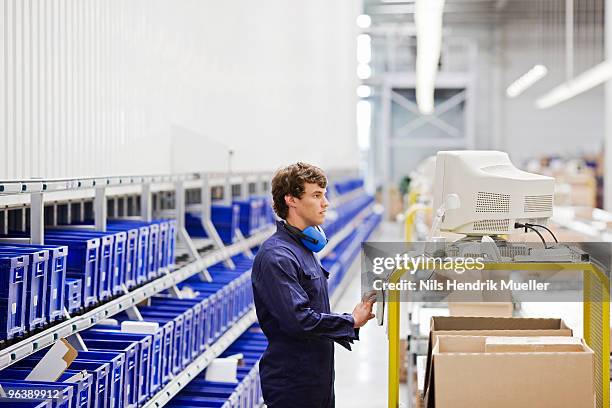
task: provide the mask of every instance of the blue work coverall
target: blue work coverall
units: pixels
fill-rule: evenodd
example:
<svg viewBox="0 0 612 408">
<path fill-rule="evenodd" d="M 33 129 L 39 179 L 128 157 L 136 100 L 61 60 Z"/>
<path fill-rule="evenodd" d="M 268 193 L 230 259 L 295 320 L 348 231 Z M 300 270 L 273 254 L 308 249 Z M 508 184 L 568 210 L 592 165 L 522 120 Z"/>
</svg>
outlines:
<svg viewBox="0 0 612 408">
<path fill-rule="evenodd" d="M 263 395 L 267 408 L 334 408 L 334 341 L 350 350 L 350 343 L 358 339 L 358 329 L 354 329 L 354 320 L 351 315 L 331 313 L 329 299 L 327 281 L 329 273 L 322 268 L 318 259 L 313 252 L 309 250 L 279 222 L 276 233 L 263 243 L 256 256 L 252 270 L 252 280 L 256 310 L 259 323 L 269 342 L 260 362 L 260 373 Z"/>
</svg>

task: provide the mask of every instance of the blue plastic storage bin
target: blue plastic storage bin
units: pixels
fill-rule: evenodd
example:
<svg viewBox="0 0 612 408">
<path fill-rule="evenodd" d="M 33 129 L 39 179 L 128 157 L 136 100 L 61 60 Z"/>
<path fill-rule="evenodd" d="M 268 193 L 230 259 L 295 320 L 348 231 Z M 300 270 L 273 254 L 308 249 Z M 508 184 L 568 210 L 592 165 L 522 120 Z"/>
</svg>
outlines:
<svg viewBox="0 0 612 408">
<path fill-rule="evenodd" d="M 124 255 L 121 263 L 123 268 L 122 273 L 122 282 L 126 285 L 127 289 L 131 289 L 137 286 L 136 278 L 139 262 L 139 231 L 138 227 L 132 227 L 114 223 L 110 223 L 106 225 L 108 231 L 125 233 L 125 238 Z"/>
<path fill-rule="evenodd" d="M 139 343 L 134 341 L 121 341 L 110 339 L 101 340 L 97 339 L 88 339 L 84 338 L 83 340 L 86 346 L 89 351 L 115 351 L 122 352 L 125 356 L 124 381 L 124 403 L 126 407 L 133 408 L 138 405 L 139 397 L 138 389 L 139 379 L 139 373 L 138 369 L 139 363 L 138 357 L 139 349 Z"/>
<path fill-rule="evenodd" d="M 193 335 L 192 348 L 192 359 L 195 359 L 199 354 L 205 350 L 206 346 L 204 338 L 204 333 L 205 315 L 203 312 L 203 301 L 196 299 L 178 299 L 166 297 L 156 296 L 151 298 L 151 306 L 186 308 L 190 308 L 193 312 L 193 327 L 192 331 Z"/>
<path fill-rule="evenodd" d="M 214 327 L 215 331 L 210 333 L 215 335 L 215 340 L 222 333 L 226 331 L 231 324 L 236 320 L 236 316 L 233 316 L 231 311 L 233 303 L 234 289 L 236 288 L 232 285 L 219 283 L 219 284 L 213 282 L 207 283 L 199 283 L 191 282 L 184 285 L 180 285 L 180 287 L 188 286 L 197 291 L 199 297 L 207 295 L 216 299 L 212 302 L 215 315 L 212 317 L 214 321 Z"/>
<path fill-rule="evenodd" d="M 150 231 L 149 248 L 150 267 L 148 276 L 149 280 L 153 279 L 159 276 L 159 267 L 160 253 L 161 255 L 159 224 L 151 224 L 149 227 Z"/>
<path fill-rule="evenodd" d="M 101 362 L 81 361 L 78 358 L 71 363 L 69 370 L 87 371 L 92 377 L 92 387 L 89 396 L 89 406 L 95 408 L 100 407 L 107 408 L 107 391 L 110 369 L 110 364 Z M 30 356 L 17 362 L 13 365 L 16 368 L 27 368 L 31 369 L 37 365 L 44 354 L 42 352 Z"/>
<path fill-rule="evenodd" d="M 100 239 L 96 238 L 59 238 L 45 237 L 46 244 L 63 245 L 68 246 L 67 269 L 66 276 L 72 278 L 78 278 L 82 279 L 82 301 L 84 307 L 90 307 L 98 303 L 97 289 L 98 259 L 100 247 Z"/>
<path fill-rule="evenodd" d="M 186 346 L 184 340 L 184 319 L 183 315 L 170 312 L 166 312 L 161 310 L 156 310 L 150 307 L 144 307 L 139 309 L 144 321 L 152 321 L 160 323 L 165 323 L 169 321 L 173 321 L 173 338 L 169 356 L 170 358 L 171 374 L 178 374 L 184 367 L 183 361 L 184 349 Z"/>
<path fill-rule="evenodd" d="M 80 230 L 70 230 L 52 229 L 45 233 L 45 240 L 49 237 L 56 242 L 66 238 L 72 239 L 85 238 L 96 238 L 100 239 L 100 249 L 98 255 L 98 269 L 96 270 L 97 290 L 97 296 L 99 301 L 103 301 L 113 296 L 112 285 L 113 281 L 114 263 L 115 235 L 111 232 L 107 232 Z"/>
<path fill-rule="evenodd" d="M 227 407 L 253 408 L 261 406 L 263 399 L 261 391 L 261 383 L 259 378 L 258 363 L 267 346 L 267 341 L 264 335 L 259 330 L 258 325 L 253 325 L 249 330 L 241 335 L 220 357 L 223 357 L 238 353 L 244 353 L 244 366 L 237 367 L 237 384 L 206 381 L 204 372 L 190 382 L 179 394 L 165 405 L 172 407 Z"/>
<path fill-rule="evenodd" d="M 166 384 L 172 378 L 172 367 L 171 362 L 172 356 L 172 352 L 174 345 L 174 321 L 167 318 L 153 318 L 147 317 L 144 321 L 158 322 L 161 333 L 161 342 L 158 350 L 156 343 L 154 343 L 154 358 L 152 361 L 152 367 L 156 367 L 155 371 L 152 368 L 151 389 L 156 390 L 158 386 L 156 382 L 160 381 L 160 386 Z M 131 320 L 124 315 L 117 315 L 114 317 L 121 321 Z M 159 356 L 159 361 L 155 359 L 155 355 Z"/>
<path fill-rule="evenodd" d="M 110 381 L 112 376 L 110 363 L 99 361 L 82 360 L 78 358 L 72 362 L 70 366 L 71 369 L 81 370 L 85 370 L 93 376 L 92 390 L 90 393 L 90 407 L 103 408 L 109 408 L 110 392 Z"/>
<path fill-rule="evenodd" d="M 113 407 L 120 408 L 124 407 L 124 397 L 123 382 L 125 375 L 125 360 L 126 358 L 124 353 L 115 351 L 79 351 L 78 356 L 78 361 L 96 361 L 110 364 L 110 373 L 108 385 L 107 397 L 109 400 L 109 407 Z"/>
<path fill-rule="evenodd" d="M 81 332 L 81 337 L 85 340 L 113 340 L 128 342 L 136 342 L 138 346 L 137 368 L 138 376 L 137 390 L 139 403 L 144 401 L 149 397 L 151 366 L 151 361 L 152 343 L 153 339 L 151 335 L 126 333 L 116 330 L 91 329 Z"/>
<path fill-rule="evenodd" d="M 25 305 L 27 281 L 29 260 L 27 256 L 24 255 L 0 256 L 0 340 L 10 340 L 17 336 L 23 335 L 25 331 Z"/>
<path fill-rule="evenodd" d="M 107 331 L 114 333 L 119 333 L 125 336 L 117 338 L 126 339 L 134 339 L 141 341 L 143 337 L 141 336 L 149 336 L 151 339 L 151 346 L 141 347 L 141 351 L 149 350 L 149 356 L 150 364 L 149 373 L 146 377 L 143 373 L 143 377 L 148 380 L 148 394 L 154 394 L 161 386 L 161 382 L 162 362 L 164 350 L 164 328 L 160 326 L 156 332 L 152 334 L 145 334 L 122 332 L 120 325 L 103 325 L 97 324 L 92 330 L 92 332 L 100 333 Z"/>
<path fill-rule="evenodd" d="M 90 408 L 90 396 L 93 391 L 93 375 L 85 371 L 81 371 L 66 369 L 60 378 L 57 380 L 67 384 L 74 384 L 76 388 L 75 388 L 73 396 L 73 406 L 80 408 Z"/>
<path fill-rule="evenodd" d="M 172 270 L 175 266 L 175 261 L 176 241 L 177 229 L 176 220 L 168 220 L 168 242 L 167 263 L 168 267 Z"/>
<path fill-rule="evenodd" d="M 221 298 L 215 293 L 205 293 L 197 295 L 195 298 L 188 300 L 200 302 L 201 306 L 201 327 L 203 328 L 201 336 L 203 336 L 201 340 L 205 348 L 212 344 L 217 339 L 221 332 L 221 327 L 219 326 L 222 304 L 218 299 Z"/>
<path fill-rule="evenodd" d="M 53 408 L 72 408 L 73 396 L 73 387 L 67 384 L 51 382 L 42 382 L 11 380 L 0 380 L 0 385 L 7 396 L 23 396 L 29 399 L 48 399 L 48 395 L 52 395 L 51 402 Z M 39 398 L 34 396 L 37 394 L 42 396 Z"/>
<path fill-rule="evenodd" d="M 69 314 L 72 314 L 76 312 L 80 311 L 83 306 L 82 299 L 82 279 L 78 278 L 67 278 L 65 282 L 65 306 Z"/>
<path fill-rule="evenodd" d="M 168 259 L 169 243 L 170 245 L 169 234 L 169 225 L 167 221 L 163 220 L 158 220 L 154 221 L 159 225 L 159 238 L 158 261 L 158 275 L 166 274 L 169 270 Z"/>
<path fill-rule="evenodd" d="M 53 245 L 41 245 L 14 243 L 1 244 L 1 248 L 18 248 L 21 250 L 26 250 L 30 249 L 37 250 L 46 250 L 49 254 L 49 262 L 47 270 L 47 281 L 46 292 L 47 316 L 50 323 L 64 318 L 63 312 L 64 302 L 64 282 L 66 278 L 67 268 L 68 247 L 63 245 L 59 246 Z"/>
<path fill-rule="evenodd" d="M 148 281 L 154 267 L 153 261 L 155 257 L 151 254 L 152 244 L 151 240 L 156 239 L 151 232 L 150 225 L 141 221 L 116 219 L 114 220 L 109 220 L 108 223 L 107 228 L 114 230 L 118 229 L 129 228 L 131 229 L 136 228 L 138 229 L 138 242 L 136 254 L 138 260 L 135 262 L 136 268 L 134 274 L 136 285 L 140 285 Z"/>
<path fill-rule="evenodd" d="M 113 264 L 113 269 L 111 283 L 113 297 L 124 293 L 123 287 L 126 283 L 126 277 L 125 273 L 126 263 L 126 257 L 127 233 L 123 231 L 114 232 Z"/>
<path fill-rule="evenodd" d="M 191 307 L 183 305 L 174 305 L 166 303 L 152 302 L 151 306 L 146 308 L 140 308 L 148 311 L 160 311 L 169 316 L 177 316 L 181 315 L 183 320 L 183 344 L 181 347 L 181 355 L 183 367 L 189 364 L 189 363 L 197 353 L 193 353 L 195 348 L 196 334 L 195 336 L 196 330 L 199 330 L 200 322 L 195 320 L 200 318 L 200 312 L 196 317 L 194 311 Z M 201 306 L 198 311 L 201 312 Z M 199 345 L 197 348 L 199 353 Z"/>
<path fill-rule="evenodd" d="M 118 219 L 110 221 L 116 226 L 137 226 L 141 228 L 146 228 L 148 231 L 148 236 L 145 261 L 146 265 L 146 273 L 145 277 L 147 281 L 155 278 L 160 275 L 160 261 L 163 255 L 162 253 L 160 239 L 160 220 L 153 221 L 149 223 L 143 221 L 131 220 L 124 220 Z"/>
<path fill-rule="evenodd" d="M 90 408 L 89 395 L 93 380 L 93 376 L 90 374 L 76 371 L 68 369 L 60 376 L 56 382 L 66 384 L 73 387 L 73 397 L 72 406 L 79 408 Z M 10 367 L 0 371 L 0 380 L 11 380 L 26 381 L 25 378 L 31 373 L 31 368 L 17 367 L 18 368 Z"/>
<path fill-rule="evenodd" d="M 18 398 L 8 398 L 0 397 L 0 407 L 15 408 L 52 408 L 52 402 L 49 400 L 41 400 Z"/>
<path fill-rule="evenodd" d="M 238 205 L 231 205 L 213 204 L 211 207 L 211 220 L 217 231 L 220 237 L 225 244 L 231 244 L 235 237 L 235 231 L 239 225 L 239 219 L 240 209 Z M 197 237 L 209 237 L 203 227 L 200 213 L 186 213 L 185 218 L 185 226 L 190 236 Z"/>
<path fill-rule="evenodd" d="M 49 254 L 46 250 L 39 250 L 12 248 L 5 248 L 0 245 L 0 256 L 23 255 L 28 257 L 28 270 L 26 290 L 25 307 L 25 319 L 27 331 L 34 331 L 35 329 L 44 327 L 48 320 L 46 314 L 48 310 L 46 302 L 47 284 L 46 280 Z"/>
<path fill-rule="evenodd" d="M 258 215 L 257 217 L 258 204 L 256 200 L 247 199 L 249 200 L 240 200 L 234 201 L 234 204 L 239 206 L 239 228 L 244 236 L 249 236 L 255 232 L 258 228 Z"/>
</svg>

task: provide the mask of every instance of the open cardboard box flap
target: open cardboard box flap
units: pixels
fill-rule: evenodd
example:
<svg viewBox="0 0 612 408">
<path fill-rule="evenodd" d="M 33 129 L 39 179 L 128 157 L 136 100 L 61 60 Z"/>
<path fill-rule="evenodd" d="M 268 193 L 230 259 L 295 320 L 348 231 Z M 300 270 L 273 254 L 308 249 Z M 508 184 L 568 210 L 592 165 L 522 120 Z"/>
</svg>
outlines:
<svg viewBox="0 0 612 408">
<path fill-rule="evenodd" d="M 594 353 L 582 340 L 580 351 L 547 353 L 543 352 L 497 353 L 484 353 L 487 336 L 439 336 L 433 351 L 432 381 L 425 397 L 427 408 L 511 408 L 520 407 L 541 408 L 556 407 L 593 408 L 595 399 L 593 380 L 593 369 Z"/>
<path fill-rule="evenodd" d="M 431 377 L 432 351 L 437 336 L 442 335 L 492 336 L 518 336 L 522 337 L 539 336 L 572 336 L 572 330 L 566 325 L 562 319 L 552 318 L 525 318 L 483 317 L 435 316 L 431 318 L 427 360 L 425 378 L 424 393 L 427 393 Z"/>
<path fill-rule="evenodd" d="M 25 379 L 31 381 L 48 381 L 55 382 L 76 358 L 79 352 L 64 338 L 62 338 L 52 346 L 49 349 L 36 366 L 31 371 Z"/>
</svg>

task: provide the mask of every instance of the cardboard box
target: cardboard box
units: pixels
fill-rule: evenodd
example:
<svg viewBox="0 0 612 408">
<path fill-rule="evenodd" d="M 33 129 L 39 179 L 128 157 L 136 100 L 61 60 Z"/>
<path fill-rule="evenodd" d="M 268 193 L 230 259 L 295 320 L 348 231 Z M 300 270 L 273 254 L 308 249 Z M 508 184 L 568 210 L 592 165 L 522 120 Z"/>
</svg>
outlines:
<svg viewBox="0 0 612 408">
<path fill-rule="evenodd" d="M 462 316 L 485 317 L 512 317 L 513 313 L 513 304 L 510 302 L 448 302 L 450 316 Z"/>
<path fill-rule="evenodd" d="M 520 352 L 578 352 L 583 350 L 583 346 L 582 339 L 574 337 L 559 337 L 544 336 L 540 337 L 487 337 L 485 344 L 485 352 L 489 353 Z"/>
<path fill-rule="evenodd" d="M 401 339 L 403 340 L 400 340 L 400 370 L 399 379 L 400 383 L 405 384 L 407 383 L 407 365 L 408 363 L 406 359 L 408 344 L 407 340 Z"/>
<path fill-rule="evenodd" d="M 417 395 L 415 398 L 415 404 L 416 408 L 423 408 L 425 407 L 423 399 L 420 395 Z"/>
<path fill-rule="evenodd" d="M 431 320 L 427 358 L 424 393 L 427 394 L 431 375 L 431 360 L 432 350 L 438 335 L 489 336 L 522 337 L 545 336 L 572 336 L 572 332 L 561 319 L 547 318 L 510 318 L 488 317 L 456 317 L 434 316 Z"/>
<path fill-rule="evenodd" d="M 518 407 L 541 408 L 593 408 L 595 401 L 593 378 L 594 352 L 582 341 L 580 351 L 549 353 L 485 353 L 486 336 L 439 336 L 433 351 L 433 381 L 430 386 L 430 390 L 435 390 L 435 395 L 429 394 L 427 400 L 427 408 L 514 408 Z"/>
</svg>

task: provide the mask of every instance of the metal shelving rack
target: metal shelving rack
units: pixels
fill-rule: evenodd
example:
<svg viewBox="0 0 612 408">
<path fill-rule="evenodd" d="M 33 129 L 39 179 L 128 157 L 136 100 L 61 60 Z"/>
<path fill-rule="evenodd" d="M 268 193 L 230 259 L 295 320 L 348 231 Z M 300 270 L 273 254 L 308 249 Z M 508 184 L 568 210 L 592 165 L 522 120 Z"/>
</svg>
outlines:
<svg viewBox="0 0 612 408">
<path fill-rule="evenodd" d="M 250 249 L 260 244 L 273 232 L 272 228 L 261 231 L 248 238 L 243 238 L 228 246 L 224 245 L 210 219 L 210 210 L 212 201 L 211 188 L 223 187 L 225 203 L 233 198 L 228 194 L 236 184 L 241 186 L 241 196 L 248 197 L 249 184 L 255 184 L 254 192 L 260 196 L 266 193 L 263 180 L 270 175 L 265 173 L 249 174 L 217 174 L 194 173 L 188 174 L 34 180 L 20 180 L 0 181 L 0 213 L 4 217 L 2 224 L 5 234 L 8 230 L 8 212 L 16 210 L 21 212 L 24 226 L 28 210 L 30 232 L 29 243 L 44 244 L 44 226 L 57 224 L 58 206 L 64 206 L 67 213 L 64 218 L 83 217 L 84 203 L 92 203 L 95 230 L 105 231 L 108 214 L 107 202 L 130 199 L 132 204 L 138 201 L 140 218 L 148 222 L 156 215 L 175 217 L 177 225 L 177 240 L 185 247 L 190 260 L 185 264 L 142 286 L 134 289 L 117 298 L 102 304 L 83 314 L 71 317 L 66 313 L 67 319 L 40 332 L 29 336 L 0 350 L 0 370 L 36 351 L 51 345 L 61 338 L 68 338 L 78 347 L 83 347 L 78 332 L 94 325 L 98 322 L 126 310 L 138 318 L 137 304 L 164 290 L 169 290 L 179 296 L 176 285 L 189 277 L 199 273 L 204 281 L 211 281 L 207 268 L 222 261 L 230 268 L 234 268 L 231 257 L 240 253 L 250 254 Z M 215 248 L 202 255 L 187 233 L 184 223 L 185 211 L 185 189 L 200 190 L 201 202 L 198 209 L 202 212 L 202 223 Z M 170 211 L 159 208 L 160 197 L 155 197 L 158 209 L 154 209 L 154 194 L 170 194 L 174 209 Z M 45 206 L 52 209 L 52 222 L 45 222 Z M 71 214 L 74 202 L 78 204 L 77 214 Z M 111 215 L 119 215 L 115 206 Z M 136 211 L 132 209 L 127 215 L 132 215 Z"/>
<path fill-rule="evenodd" d="M 0 350 L 0 370 L 41 349 L 53 344 L 61 338 L 76 338 L 77 347 L 83 346 L 78 333 L 122 311 L 127 311 L 138 318 L 137 304 L 162 291 L 168 290 L 178 296 L 177 284 L 194 275 L 201 274 L 202 280 L 211 281 L 207 268 L 222 261 L 230 268 L 234 268 L 230 257 L 243 253 L 249 256 L 251 248 L 259 245 L 274 232 L 273 226 L 246 238 L 237 233 L 238 241 L 228 246 L 223 244 L 211 220 L 212 191 L 223 189 L 223 204 L 229 204 L 234 196 L 234 191 L 238 191 L 238 198 L 245 199 L 252 193 L 261 196 L 269 194 L 269 173 L 228 174 L 218 173 L 191 173 L 185 174 L 34 180 L 18 180 L 0 181 L 0 227 L 8 232 L 8 211 L 20 210 L 24 229 L 29 215 L 30 243 L 44 244 L 44 228 L 46 224 L 56 225 L 63 207 L 63 218 L 69 221 L 74 217 L 83 221 L 86 205 L 93 211 L 95 230 L 105 231 L 107 216 L 138 216 L 147 222 L 157 216 L 176 218 L 178 240 L 190 260 L 167 274 L 77 316 L 71 317 L 41 332 L 34 334 Z M 257 320 L 252 308 L 234 324 L 221 338 L 146 402 L 145 406 L 158 408 L 164 405 L 202 371 Z M 185 229 L 184 218 L 186 211 L 201 211 L 203 226 L 214 249 L 199 255 L 203 248 L 198 248 Z M 334 235 L 324 250 L 319 255 L 323 257 L 331 252 L 335 246 L 348 236 L 374 210 L 371 204 Z M 362 190 L 334 199 L 333 207 L 351 199 Z M 189 203 L 185 196 L 199 190 L 200 203 Z M 45 223 L 45 214 L 51 214 L 51 223 Z M 109 202 L 113 206 L 109 212 Z"/>
</svg>

